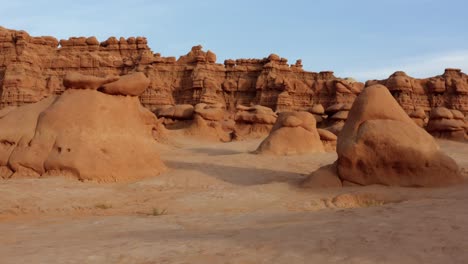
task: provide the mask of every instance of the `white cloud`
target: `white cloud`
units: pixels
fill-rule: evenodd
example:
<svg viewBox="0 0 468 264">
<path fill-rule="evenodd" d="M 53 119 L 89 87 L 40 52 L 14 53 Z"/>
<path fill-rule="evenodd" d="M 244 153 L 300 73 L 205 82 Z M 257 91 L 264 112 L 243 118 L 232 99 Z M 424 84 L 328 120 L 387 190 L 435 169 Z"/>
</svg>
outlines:
<svg viewBox="0 0 468 264">
<path fill-rule="evenodd" d="M 362 81 L 373 79 L 384 79 L 396 71 L 404 71 L 409 75 L 413 77 L 424 78 L 442 74 L 445 68 L 459 68 L 465 71 L 468 70 L 468 50 L 461 50 L 457 51 L 453 51 L 445 53 L 435 54 L 431 54 L 405 59 L 398 63 L 370 69 L 358 69 L 353 71 L 349 71 L 344 74 L 344 76 L 350 76 Z"/>
</svg>

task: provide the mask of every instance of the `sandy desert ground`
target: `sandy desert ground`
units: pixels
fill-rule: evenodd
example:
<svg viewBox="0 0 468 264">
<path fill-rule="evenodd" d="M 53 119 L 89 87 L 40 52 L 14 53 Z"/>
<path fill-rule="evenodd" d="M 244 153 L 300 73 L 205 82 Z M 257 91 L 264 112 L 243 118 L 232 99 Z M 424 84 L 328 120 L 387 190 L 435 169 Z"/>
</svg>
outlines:
<svg viewBox="0 0 468 264">
<path fill-rule="evenodd" d="M 110 184 L 85 183 L 59 177 L 40 179 L 16 179 L 0 181 L 0 263 L 289 263 L 468 263 L 468 184 L 445 188 L 393 188 L 380 186 L 350 187 L 335 189 L 304 189 L 298 185 L 307 175 L 321 166 L 332 163 L 336 158 L 336 153 L 313 154 L 283 157 L 250 154 L 258 145 L 260 140 L 225 143 L 207 143 L 180 137 L 169 145 L 160 144 L 160 155 L 169 169 L 162 175 L 137 182 Z M 461 167 L 468 170 L 468 144 L 448 141 L 439 141 L 441 148 L 458 162 Z"/>
</svg>

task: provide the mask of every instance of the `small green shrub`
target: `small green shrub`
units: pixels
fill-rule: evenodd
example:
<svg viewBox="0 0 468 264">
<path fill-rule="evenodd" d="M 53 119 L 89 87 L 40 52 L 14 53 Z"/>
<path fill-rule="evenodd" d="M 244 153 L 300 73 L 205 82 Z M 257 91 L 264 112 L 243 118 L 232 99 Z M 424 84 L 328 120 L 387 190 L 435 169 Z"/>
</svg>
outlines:
<svg viewBox="0 0 468 264">
<path fill-rule="evenodd" d="M 167 213 L 167 209 L 163 209 L 153 208 L 153 209 L 150 215 L 155 216 L 159 216 L 168 214 Z"/>
<path fill-rule="evenodd" d="M 112 205 L 111 204 L 99 203 L 100 204 L 96 204 L 95 207 L 95 208 L 100 209 L 108 209 L 112 208 Z"/>
</svg>

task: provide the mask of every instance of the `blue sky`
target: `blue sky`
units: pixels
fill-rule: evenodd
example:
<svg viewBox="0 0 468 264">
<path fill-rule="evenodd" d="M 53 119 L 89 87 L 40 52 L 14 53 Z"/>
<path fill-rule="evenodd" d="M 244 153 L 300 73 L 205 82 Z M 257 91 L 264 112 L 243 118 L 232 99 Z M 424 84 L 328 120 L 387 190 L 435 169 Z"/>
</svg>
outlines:
<svg viewBox="0 0 468 264">
<path fill-rule="evenodd" d="M 415 77 L 424 77 L 441 74 L 446 67 L 457 67 L 468 72 L 468 1 L 456 0 L 293 0 L 286 1 L 264 0 L 201 0 L 197 1 L 181 0 L 118 0 L 112 1 L 86 0 L 82 1 L 50 0 L 23 1 L 19 0 L 0 0 L 0 25 L 9 28 L 26 30 L 32 35 L 52 35 L 60 39 L 72 36 L 97 36 L 101 41 L 110 36 L 147 36 L 152 52 L 159 52 L 164 56 L 179 56 L 187 53 L 193 45 L 200 44 L 216 53 L 221 64 L 226 58 L 260 58 L 276 53 L 294 63 L 296 59 L 302 58 L 305 69 L 310 71 L 333 70 L 337 76 L 346 77 L 350 76 L 362 80 L 386 77 L 397 70 L 404 70 Z"/>
</svg>

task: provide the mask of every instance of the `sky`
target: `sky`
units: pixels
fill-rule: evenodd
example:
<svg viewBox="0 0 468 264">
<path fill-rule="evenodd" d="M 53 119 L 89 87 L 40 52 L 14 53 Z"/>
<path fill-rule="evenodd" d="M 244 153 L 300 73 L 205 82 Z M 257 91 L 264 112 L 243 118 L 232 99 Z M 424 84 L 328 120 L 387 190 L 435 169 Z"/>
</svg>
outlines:
<svg viewBox="0 0 468 264">
<path fill-rule="evenodd" d="M 145 36 L 152 51 L 160 53 L 164 56 L 179 56 L 187 53 L 192 46 L 200 44 L 206 49 L 216 52 L 219 64 L 229 58 L 262 58 L 274 53 L 286 58 L 292 63 L 301 58 L 306 71 L 333 70 L 338 77 L 353 77 L 361 81 L 386 78 L 397 70 L 403 70 L 415 77 L 426 77 L 442 74 L 446 67 L 461 68 L 464 72 L 468 72 L 468 1 L 464 0 L 283 0 L 191 0 L 116 0 L 112 1 L 96 0 L 71 1 L 67 0 L 0 0 L 0 25 L 12 29 L 25 30 L 33 36 L 52 35 L 59 39 L 66 39 L 71 36 L 96 36 L 101 42 L 111 36 Z"/>
</svg>

